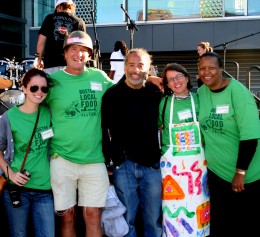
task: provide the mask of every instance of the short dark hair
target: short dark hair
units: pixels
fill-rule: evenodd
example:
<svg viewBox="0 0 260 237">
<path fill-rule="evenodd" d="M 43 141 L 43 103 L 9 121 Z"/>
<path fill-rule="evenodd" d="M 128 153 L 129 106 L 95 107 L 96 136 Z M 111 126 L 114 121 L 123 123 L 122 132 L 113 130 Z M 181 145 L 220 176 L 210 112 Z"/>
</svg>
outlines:
<svg viewBox="0 0 260 237">
<path fill-rule="evenodd" d="M 223 68 L 223 62 L 219 54 L 218 54 L 214 52 L 207 52 L 200 56 L 200 59 L 206 57 L 212 57 L 216 58 L 218 62 L 218 66 L 221 68 Z"/>
<path fill-rule="evenodd" d="M 121 52 L 124 56 L 128 53 L 128 49 L 126 43 L 122 40 L 120 41 L 116 41 L 114 47 L 114 51 L 122 50 L 121 51 Z"/>
</svg>

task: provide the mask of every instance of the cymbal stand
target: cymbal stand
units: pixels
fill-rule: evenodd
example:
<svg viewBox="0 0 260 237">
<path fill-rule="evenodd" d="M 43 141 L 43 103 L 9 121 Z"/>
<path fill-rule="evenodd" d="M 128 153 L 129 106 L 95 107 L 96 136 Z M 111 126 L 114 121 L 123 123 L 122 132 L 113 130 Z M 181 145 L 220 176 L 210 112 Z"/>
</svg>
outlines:
<svg viewBox="0 0 260 237">
<path fill-rule="evenodd" d="M 227 45 L 230 43 L 246 38 L 253 36 L 260 33 L 260 30 L 259 32 L 253 33 L 250 34 L 236 39 L 226 42 L 223 43 L 215 46 L 213 47 L 216 48 L 222 46 L 223 46 L 224 52 L 224 60 L 223 58 L 224 70 L 225 70 L 226 59 L 226 55 Z"/>
</svg>

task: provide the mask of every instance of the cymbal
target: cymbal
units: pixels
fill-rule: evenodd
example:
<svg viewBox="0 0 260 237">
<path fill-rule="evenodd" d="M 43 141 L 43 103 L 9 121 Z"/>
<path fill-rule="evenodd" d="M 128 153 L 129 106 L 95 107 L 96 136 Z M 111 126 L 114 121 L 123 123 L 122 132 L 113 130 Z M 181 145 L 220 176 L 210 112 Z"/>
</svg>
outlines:
<svg viewBox="0 0 260 237">
<path fill-rule="evenodd" d="M 8 88 L 12 86 L 12 81 L 8 79 L 1 77 L 0 78 L 0 89 L 3 89 Z"/>
<path fill-rule="evenodd" d="M 0 100 L 3 105 L 7 108 L 10 108 L 16 105 L 20 104 L 24 102 L 25 96 L 23 92 L 19 90 L 15 89 L 14 90 L 10 89 L 8 90 L 6 90 L 0 94 Z"/>
</svg>

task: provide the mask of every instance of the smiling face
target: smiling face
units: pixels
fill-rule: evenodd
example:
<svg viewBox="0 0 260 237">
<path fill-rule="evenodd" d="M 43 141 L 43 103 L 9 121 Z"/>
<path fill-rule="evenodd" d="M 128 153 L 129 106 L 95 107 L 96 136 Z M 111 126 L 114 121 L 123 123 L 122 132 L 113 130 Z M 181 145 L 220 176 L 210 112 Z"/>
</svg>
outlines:
<svg viewBox="0 0 260 237">
<path fill-rule="evenodd" d="M 64 56 L 67 64 L 66 69 L 65 71 L 71 74 L 77 75 L 81 74 L 84 70 L 84 67 L 89 60 L 90 58 L 90 53 L 88 48 L 84 46 L 74 44 L 69 46 L 68 46 L 64 53 Z"/>
<path fill-rule="evenodd" d="M 222 76 L 223 68 L 220 67 L 218 61 L 217 57 L 207 56 L 206 57 L 202 57 L 199 62 L 198 69 L 199 75 L 202 82 L 212 90 L 220 89 L 219 88 L 219 87 L 221 84 L 222 80 Z"/>
<path fill-rule="evenodd" d="M 173 70 L 169 70 L 166 72 L 166 76 L 168 83 L 168 87 L 173 91 L 175 95 L 180 96 L 184 96 L 188 94 L 189 92 L 188 88 L 187 87 L 188 79 L 185 75 L 180 72 Z"/>
<path fill-rule="evenodd" d="M 149 68 L 149 63 L 147 63 L 146 57 L 147 56 L 136 53 L 130 53 L 128 56 L 128 58 L 124 68 L 125 73 L 126 77 L 126 84 L 130 87 L 134 89 L 138 89 L 142 87 L 145 80 L 148 74 Z"/>
<path fill-rule="evenodd" d="M 41 89 L 40 88 L 44 87 L 46 88 L 48 87 L 47 83 L 46 78 L 39 75 L 34 75 L 36 76 L 31 77 L 31 79 L 27 85 L 26 86 L 25 88 L 23 85 L 23 91 L 26 96 L 25 97 L 25 102 L 30 102 L 35 104 L 39 104 L 46 98 L 47 94 L 42 91 L 48 92 L 43 89 Z M 35 87 L 37 89 L 36 85 L 40 89 L 35 91 Z"/>
</svg>

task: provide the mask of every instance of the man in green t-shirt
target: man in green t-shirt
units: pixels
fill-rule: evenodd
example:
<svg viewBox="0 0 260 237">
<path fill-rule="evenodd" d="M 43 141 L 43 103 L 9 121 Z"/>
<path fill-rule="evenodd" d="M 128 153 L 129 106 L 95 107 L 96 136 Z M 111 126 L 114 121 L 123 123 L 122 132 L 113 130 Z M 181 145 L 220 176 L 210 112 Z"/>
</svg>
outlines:
<svg viewBox="0 0 260 237">
<path fill-rule="evenodd" d="M 101 220 L 101 210 L 105 205 L 109 181 L 102 151 L 101 113 L 100 113 L 102 97 L 106 90 L 113 85 L 113 81 L 109 79 L 105 72 L 95 68 L 86 68 L 85 65 L 90 60 L 93 50 L 92 40 L 85 32 L 79 31 L 74 31 L 64 40 L 64 55 L 67 65 L 64 69 L 51 74 L 54 86 L 51 90 L 46 100 L 50 107 L 52 115 L 52 120 L 54 136 L 51 142 L 51 182 L 54 195 L 55 209 L 62 219 L 61 224 L 61 230 L 62 236 L 67 236 L 71 237 L 76 235 L 75 226 L 75 205 L 82 206 L 84 219 L 86 227 L 86 236 L 98 237 L 102 237 Z M 78 200 L 76 200 L 77 194 L 78 191 Z"/>
</svg>

